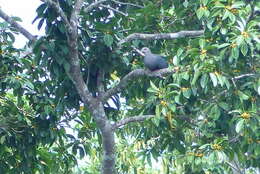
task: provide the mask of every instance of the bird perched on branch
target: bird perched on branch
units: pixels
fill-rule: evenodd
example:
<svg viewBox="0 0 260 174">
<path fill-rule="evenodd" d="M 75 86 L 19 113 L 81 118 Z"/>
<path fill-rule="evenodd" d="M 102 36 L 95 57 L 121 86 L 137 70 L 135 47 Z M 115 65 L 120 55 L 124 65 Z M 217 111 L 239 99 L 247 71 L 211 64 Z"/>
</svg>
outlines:
<svg viewBox="0 0 260 174">
<path fill-rule="evenodd" d="M 141 51 L 144 55 L 144 63 L 145 67 L 146 67 L 151 71 L 160 70 L 158 69 L 168 68 L 168 64 L 167 62 L 162 56 L 155 54 L 152 53 L 149 48 L 145 47 L 141 49 Z"/>
</svg>

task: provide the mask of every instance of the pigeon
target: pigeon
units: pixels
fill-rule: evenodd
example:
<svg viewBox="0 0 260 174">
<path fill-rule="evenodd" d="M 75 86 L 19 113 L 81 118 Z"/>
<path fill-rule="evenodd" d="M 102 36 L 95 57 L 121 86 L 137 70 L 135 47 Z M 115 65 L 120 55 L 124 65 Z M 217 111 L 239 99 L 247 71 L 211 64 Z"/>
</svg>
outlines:
<svg viewBox="0 0 260 174">
<path fill-rule="evenodd" d="M 146 67 L 151 71 L 160 70 L 158 69 L 168 68 L 168 64 L 167 62 L 162 56 L 155 54 L 152 53 L 149 48 L 145 47 L 141 49 L 141 52 L 145 55 L 144 58 L 144 63 L 145 67 Z"/>
</svg>

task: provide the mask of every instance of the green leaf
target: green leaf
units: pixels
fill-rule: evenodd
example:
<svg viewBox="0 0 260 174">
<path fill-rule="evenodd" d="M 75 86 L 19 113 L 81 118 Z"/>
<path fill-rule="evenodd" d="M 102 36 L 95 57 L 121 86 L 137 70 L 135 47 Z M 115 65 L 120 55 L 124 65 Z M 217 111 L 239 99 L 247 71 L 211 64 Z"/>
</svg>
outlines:
<svg viewBox="0 0 260 174">
<path fill-rule="evenodd" d="M 217 77 L 216 77 L 215 73 L 211 73 L 209 74 L 214 87 L 216 87 L 218 83 Z"/>
<path fill-rule="evenodd" d="M 160 117 L 161 113 L 160 105 L 156 105 L 155 111 L 156 117 Z"/>
<path fill-rule="evenodd" d="M 243 91 L 238 90 L 238 96 L 239 96 L 241 100 L 248 100 L 250 97 L 242 92 Z"/>
<path fill-rule="evenodd" d="M 174 56 L 173 59 L 173 65 L 178 66 L 179 64 L 179 58 L 176 56 Z"/>
<path fill-rule="evenodd" d="M 244 126 L 244 119 L 242 119 L 238 121 L 236 125 L 235 129 L 237 133 L 240 133 Z"/>
<path fill-rule="evenodd" d="M 65 71 L 68 72 L 70 71 L 70 65 L 66 60 L 63 64 Z"/>
<path fill-rule="evenodd" d="M 202 0 L 202 3 L 205 7 L 207 5 L 208 1 L 209 0 Z"/>
<path fill-rule="evenodd" d="M 202 72 L 198 69 L 194 71 L 196 72 L 195 73 L 191 83 L 192 86 L 196 84 L 194 83 L 196 83 L 198 78 L 200 77 L 201 73 Z"/>
<path fill-rule="evenodd" d="M 153 90 L 157 92 L 160 91 L 159 88 L 158 89 L 152 81 L 150 81 L 150 85 Z"/>
<path fill-rule="evenodd" d="M 219 74 L 215 75 L 217 76 L 218 81 L 221 86 L 222 88 L 224 84 L 223 76 Z"/>
<path fill-rule="evenodd" d="M 42 19 L 41 19 L 38 24 L 37 29 L 40 30 L 42 26 L 44 21 L 46 20 Z"/>
<path fill-rule="evenodd" d="M 232 4 L 231 8 L 239 8 L 245 5 L 245 3 L 241 1 L 236 1 Z"/>
<path fill-rule="evenodd" d="M 218 49 L 220 49 L 226 47 L 230 45 L 230 43 L 224 43 L 220 45 L 218 45 Z"/>
<path fill-rule="evenodd" d="M 231 13 L 227 10 L 226 9 L 222 18 L 222 20 L 224 20 L 230 16 L 230 14 L 233 14 Z"/>
<path fill-rule="evenodd" d="M 235 48 L 232 48 L 231 51 L 231 57 L 235 58 L 236 60 L 239 56 L 239 50 L 236 46 Z"/>
<path fill-rule="evenodd" d="M 202 150 L 205 149 L 211 145 L 209 144 L 205 144 L 201 146 L 198 148 Z"/>
<path fill-rule="evenodd" d="M 191 89 L 187 89 L 183 91 L 182 92 L 183 96 L 188 99 L 190 98 L 191 94 Z"/>
<path fill-rule="evenodd" d="M 189 79 L 190 76 L 188 72 L 183 72 L 185 73 L 181 74 L 181 77 L 186 80 L 190 80 Z"/>
<path fill-rule="evenodd" d="M 77 155 L 78 144 L 74 144 L 72 148 L 72 153 L 75 155 Z"/>
<path fill-rule="evenodd" d="M 176 105 L 174 104 L 169 104 L 169 106 L 170 110 L 174 113 L 176 110 Z"/>
<path fill-rule="evenodd" d="M 111 47 L 113 43 L 113 37 L 109 34 L 105 34 L 104 38 L 103 39 L 105 44 L 109 47 Z"/>
<path fill-rule="evenodd" d="M 203 74 L 200 80 L 200 84 L 202 88 L 205 88 L 208 82 L 208 78 L 209 79 L 207 74 Z"/>
<path fill-rule="evenodd" d="M 236 16 L 231 13 L 229 14 L 229 18 L 231 22 L 231 24 L 234 24 L 236 21 Z"/>
<path fill-rule="evenodd" d="M 226 85 L 227 89 L 230 89 L 230 85 L 231 87 L 229 80 L 225 77 L 223 77 L 224 84 Z"/>
<path fill-rule="evenodd" d="M 199 42 L 200 48 L 204 48 L 206 44 L 205 41 L 205 39 L 200 39 Z"/>
<path fill-rule="evenodd" d="M 79 153 L 80 157 L 81 160 L 85 155 L 84 149 L 82 147 L 78 146 Z"/>
<path fill-rule="evenodd" d="M 6 140 L 6 136 L 1 136 L 0 140 L 0 144 L 3 144 Z"/>
<path fill-rule="evenodd" d="M 216 105 L 215 105 L 211 108 L 210 117 L 214 120 L 218 120 L 218 119 L 221 114 L 218 106 Z"/>
<path fill-rule="evenodd" d="M 180 85 L 176 83 L 171 83 L 167 85 L 169 86 L 167 87 L 173 87 L 180 88 Z"/>
<path fill-rule="evenodd" d="M 34 90 L 34 86 L 30 81 L 26 80 L 25 83 L 25 84 L 29 89 Z"/>
<path fill-rule="evenodd" d="M 222 151 L 217 151 L 216 154 L 217 152 L 218 161 L 221 163 L 227 160 L 227 158 L 226 154 Z"/>
<path fill-rule="evenodd" d="M 229 111 L 230 109 L 229 105 L 228 104 L 224 102 L 221 102 L 217 104 L 219 105 L 219 106 L 226 111 Z"/>
<path fill-rule="evenodd" d="M 204 14 L 204 9 L 200 8 L 196 11 L 196 12 L 198 19 L 201 19 Z"/>
<path fill-rule="evenodd" d="M 246 56 L 248 51 L 248 47 L 246 43 L 243 43 L 240 48 L 241 51 L 244 56 Z"/>
<path fill-rule="evenodd" d="M 226 28 L 221 28 L 220 31 L 222 35 L 226 35 L 228 31 Z"/>
<path fill-rule="evenodd" d="M 52 108 L 50 106 L 46 105 L 45 104 L 44 109 L 45 113 L 48 114 L 51 112 Z"/>
<path fill-rule="evenodd" d="M 182 54 L 184 50 L 181 48 L 180 47 L 177 51 L 177 54 L 176 54 L 178 57 L 182 55 L 180 54 Z"/>
<path fill-rule="evenodd" d="M 188 0 L 186 0 L 183 2 L 183 6 L 186 8 L 187 8 L 189 3 Z"/>
<path fill-rule="evenodd" d="M 240 36 L 237 36 L 236 40 L 236 44 L 239 46 L 245 42 L 245 40 L 243 36 L 239 35 Z"/>
</svg>

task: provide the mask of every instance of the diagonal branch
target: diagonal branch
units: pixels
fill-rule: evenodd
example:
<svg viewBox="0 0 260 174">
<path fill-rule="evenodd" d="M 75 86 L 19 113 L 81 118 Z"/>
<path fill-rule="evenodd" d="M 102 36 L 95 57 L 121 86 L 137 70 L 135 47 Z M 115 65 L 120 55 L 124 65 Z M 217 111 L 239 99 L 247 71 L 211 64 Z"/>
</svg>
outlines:
<svg viewBox="0 0 260 174">
<path fill-rule="evenodd" d="M 9 16 L 1 10 L 1 7 L 0 10 L 0 17 L 4 19 L 7 22 L 13 27 L 16 29 L 30 41 L 34 42 L 36 39 L 36 37 L 32 35 L 29 31 L 22 27 L 22 26 L 12 19 L 13 18 Z"/>
<path fill-rule="evenodd" d="M 104 102 L 105 102 L 112 96 L 118 93 L 124 89 L 127 86 L 128 82 L 133 81 L 137 78 L 145 76 L 157 77 L 161 77 L 168 74 L 171 74 L 177 71 L 177 69 L 176 69 L 164 68 L 166 69 L 162 69 L 155 71 L 151 71 L 143 69 L 138 69 L 134 70 L 129 73 L 124 77 L 121 80 L 118 84 L 104 93 L 105 94 L 101 96 L 100 100 Z"/>
<path fill-rule="evenodd" d="M 102 3 L 106 2 L 108 0 L 100 0 L 91 4 L 86 8 L 84 10 L 85 13 L 89 13 L 90 12 L 95 8 L 97 7 Z"/>
<path fill-rule="evenodd" d="M 115 12 L 120 14 L 124 16 L 129 16 L 127 14 L 121 11 L 111 7 L 107 5 L 103 5 L 101 4 L 100 6 L 108 9 Z"/>
<path fill-rule="evenodd" d="M 52 0 L 42 0 L 45 2 L 51 7 L 55 9 L 58 14 L 59 14 L 67 29 L 69 33 L 73 30 L 72 29 L 69 21 L 66 15 L 60 6 L 58 1 L 56 2 L 55 2 Z"/>
<path fill-rule="evenodd" d="M 126 2 L 122 2 L 114 0 L 112 0 L 112 2 L 123 5 L 127 5 L 136 7 L 140 8 L 144 8 L 145 7 L 137 4 L 135 4 Z"/>
<path fill-rule="evenodd" d="M 143 115 L 139 116 L 134 116 L 126 118 L 117 122 L 113 125 L 113 128 L 114 130 L 129 123 L 134 122 L 141 122 L 146 120 L 150 118 L 152 118 L 156 115 Z"/>
<path fill-rule="evenodd" d="M 232 80 L 238 80 L 242 78 L 247 77 L 255 76 L 257 74 L 248 73 L 250 74 L 243 74 L 239 76 L 233 77 Z"/>
<path fill-rule="evenodd" d="M 173 39 L 187 37 L 196 37 L 200 36 L 204 34 L 204 30 L 196 30 L 192 31 L 182 31 L 175 33 L 163 33 L 151 34 L 135 33 L 131 34 L 125 38 L 120 41 L 119 42 L 118 44 L 119 46 L 127 42 L 129 42 L 136 39 L 145 40 L 151 40 L 168 39 Z"/>
</svg>

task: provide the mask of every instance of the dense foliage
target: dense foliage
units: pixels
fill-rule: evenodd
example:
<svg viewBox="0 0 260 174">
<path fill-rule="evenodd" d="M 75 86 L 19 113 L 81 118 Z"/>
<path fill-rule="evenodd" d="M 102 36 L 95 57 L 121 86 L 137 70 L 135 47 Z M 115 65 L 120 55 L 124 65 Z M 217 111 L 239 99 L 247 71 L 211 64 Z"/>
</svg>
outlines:
<svg viewBox="0 0 260 174">
<path fill-rule="evenodd" d="M 177 69 L 175 73 L 167 76 L 163 79 L 155 77 L 144 77 L 133 80 L 120 94 L 115 95 L 104 105 L 106 114 L 110 121 L 115 122 L 131 116 L 153 114 L 154 118 L 149 119 L 141 123 L 131 123 L 116 130 L 116 168 L 119 173 L 153 174 L 164 173 L 222 174 L 235 172 L 253 174 L 260 166 L 260 133 L 259 129 L 260 113 L 260 60 L 259 19 L 260 3 L 255 1 L 229 0 L 203 0 L 197 1 L 181 0 L 171 1 L 144 0 L 142 1 L 108 1 L 88 13 L 81 10 L 78 29 L 79 33 L 78 48 L 80 52 L 81 70 L 88 87 L 93 96 L 97 95 L 97 77 L 100 71 L 104 72 L 104 86 L 106 90 L 116 85 L 126 74 L 135 69 L 143 67 L 142 59 L 130 46 L 139 48 L 146 46 L 156 53 L 166 55 L 171 68 Z M 12 46 L 15 40 L 14 35 L 17 31 L 6 22 L 1 22 L 0 79 L 0 173 L 98 173 L 101 163 L 102 150 L 100 132 L 88 109 L 82 107 L 83 103 L 67 73 L 69 69 L 66 27 L 56 11 L 45 3 L 37 8 L 37 16 L 34 21 L 38 28 L 45 27 L 45 35 L 37 40 L 33 45 L 33 54 L 26 49 L 17 49 Z M 132 33 L 172 33 L 184 30 L 200 30 L 204 28 L 204 35 L 200 37 L 169 40 L 143 40 L 139 39 L 117 46 L 120 40 Z M 60 6 L 67 16 L 71 14 L 74 0 L 59 0 Z M 87 1 L 85 7 L 92 3 Z"/>
</svg>

